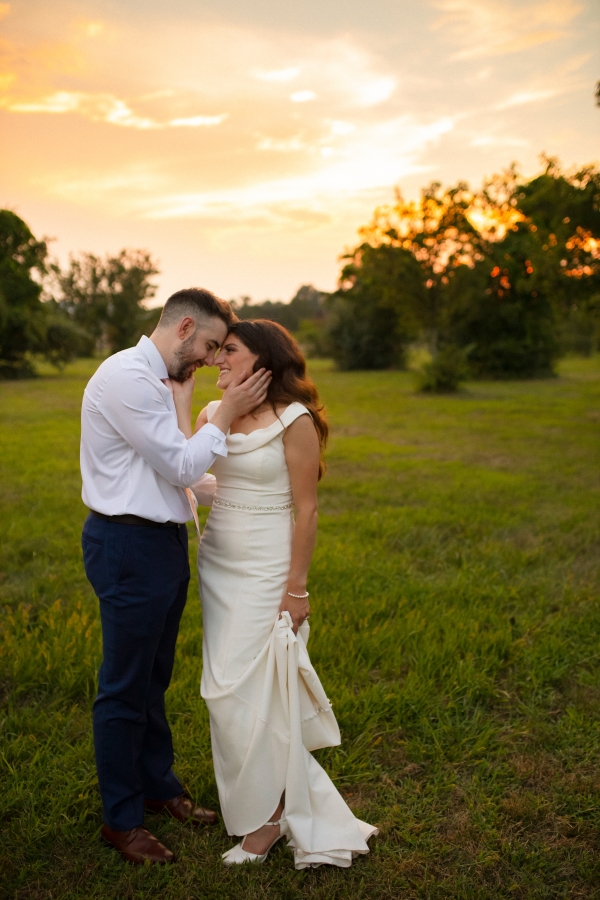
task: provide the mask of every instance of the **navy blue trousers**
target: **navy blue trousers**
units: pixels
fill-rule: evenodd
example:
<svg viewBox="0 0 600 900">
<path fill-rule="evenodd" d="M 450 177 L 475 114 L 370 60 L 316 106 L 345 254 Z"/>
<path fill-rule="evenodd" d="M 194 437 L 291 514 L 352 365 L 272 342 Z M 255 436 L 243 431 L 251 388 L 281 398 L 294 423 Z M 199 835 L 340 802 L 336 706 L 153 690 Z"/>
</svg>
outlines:
<svg viewBox="0 0 600 900">
<path fill-rule="evenodd" d="M 185 606 L 190 575 L 186 525 L 157 528 L 106 521 L 90 515 L 83 526 L 82 543 L 86 574 L 100 602 L 103 645 L 103 660 L 100 668 L 98 690 L 93 709 L 94 742 L 104 821 L 111 829 L 126 830 L 142 824 L 144 817 L 144 799 L 168 800 L 182 793 L 183 787 L 171 769 L 174 761 L 171 732 L 166 718 L 164 696 L 171 678 L 180 619 Z"/>
</svg>

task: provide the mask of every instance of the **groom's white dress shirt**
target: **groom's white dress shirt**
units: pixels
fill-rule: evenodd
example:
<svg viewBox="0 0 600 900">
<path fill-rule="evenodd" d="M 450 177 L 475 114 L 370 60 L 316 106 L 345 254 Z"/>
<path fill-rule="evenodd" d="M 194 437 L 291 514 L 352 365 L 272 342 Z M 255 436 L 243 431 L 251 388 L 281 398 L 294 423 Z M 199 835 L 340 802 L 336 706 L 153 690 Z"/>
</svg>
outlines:
<svg viewBox="0 0 600 900">
<path fill-rule="evenodd" d="M 82 499 L 89 508 L 106 515 L 132 514 L 158 522 L 185 522 L 193 517 L 184 489 L 197 482 L 212 464 L 216 455 L 227 456 L 226 437 L 215 425 L 207 424 L 188 440 L 179 429 L 172 393 L 165 383 L 168 373 L 164 360 L 152 341 L 143 335 L 137 346 L 117 353 L 102 363 L 86 387 L 82 406 L 81 469 L 83 481 Z"/>
</svg>

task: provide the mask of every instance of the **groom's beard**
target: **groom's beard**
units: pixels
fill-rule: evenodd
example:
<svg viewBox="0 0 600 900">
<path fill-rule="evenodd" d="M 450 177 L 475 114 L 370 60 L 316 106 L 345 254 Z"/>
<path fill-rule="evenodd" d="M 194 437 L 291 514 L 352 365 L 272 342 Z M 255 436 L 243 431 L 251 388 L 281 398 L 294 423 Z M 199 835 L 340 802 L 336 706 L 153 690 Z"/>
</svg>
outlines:
<svg viewBox="0 0 600 900">
<path fill-rule="evenodd" d="M 169 370 L 169 378 L 175 382 L 182 383 L 188 380 L 193 374 L 195 367 L 200 367 L 204 365 L 204 360 L 199 360 L 189 354 L 195 342 L 195 337 L 191 336 L 182 343 L 179 349 L 175 351 L 173 364 Z"/>
</svg>

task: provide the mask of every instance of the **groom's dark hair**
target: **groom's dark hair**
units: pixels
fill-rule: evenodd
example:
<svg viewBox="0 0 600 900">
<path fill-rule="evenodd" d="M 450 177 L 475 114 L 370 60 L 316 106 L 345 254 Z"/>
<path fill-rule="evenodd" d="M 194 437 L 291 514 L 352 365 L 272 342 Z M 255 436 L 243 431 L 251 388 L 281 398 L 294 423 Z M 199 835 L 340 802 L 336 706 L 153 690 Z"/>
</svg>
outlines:
<svg viewBox="0 0 600 900">
<path fill-rule="evenodd" d="M 169 297 L 165 304 L 157 328 L 167 327 L 177 323 L 185 316 L 193 318 L 196 322 L 209 318 L 220 318 L 229 328 L 237 319 L 229 303 L 215 296 L 211 291 L 200 288 L 189 288 L 178 291 Z"/>
</svg>

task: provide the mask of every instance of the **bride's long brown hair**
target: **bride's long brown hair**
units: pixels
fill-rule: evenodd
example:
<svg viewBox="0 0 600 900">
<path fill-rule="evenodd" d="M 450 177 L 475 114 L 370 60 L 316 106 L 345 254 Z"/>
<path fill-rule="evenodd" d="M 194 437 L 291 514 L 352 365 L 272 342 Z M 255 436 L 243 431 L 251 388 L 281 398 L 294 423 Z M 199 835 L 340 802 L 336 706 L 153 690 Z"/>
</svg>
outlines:
<svg viewBox="0 0 600 900">
<path fill-rule="evenodd" d="M 306 364 L 298 344 L 287 330 L 276 322 L 263 319 L 237 321 L 229 329 L 229 334 L 236 336 L 250 351 L 258 357 L 254 366 L 254 372 L 263 367 L 272 372 L 272 380 L 267 391 L 267 400 L 277 415 L 276 407 L 298 402 L 305 406 L 310 413 L 318 435 L 321 454 L 319 469 L 319 480 L 324 473 L 325 467 L 322 456 L 328 438 L 328 426 L 324 412 L 324 407 L 320 403 L 316 387 L 306 373 Z"/>
</svg>

